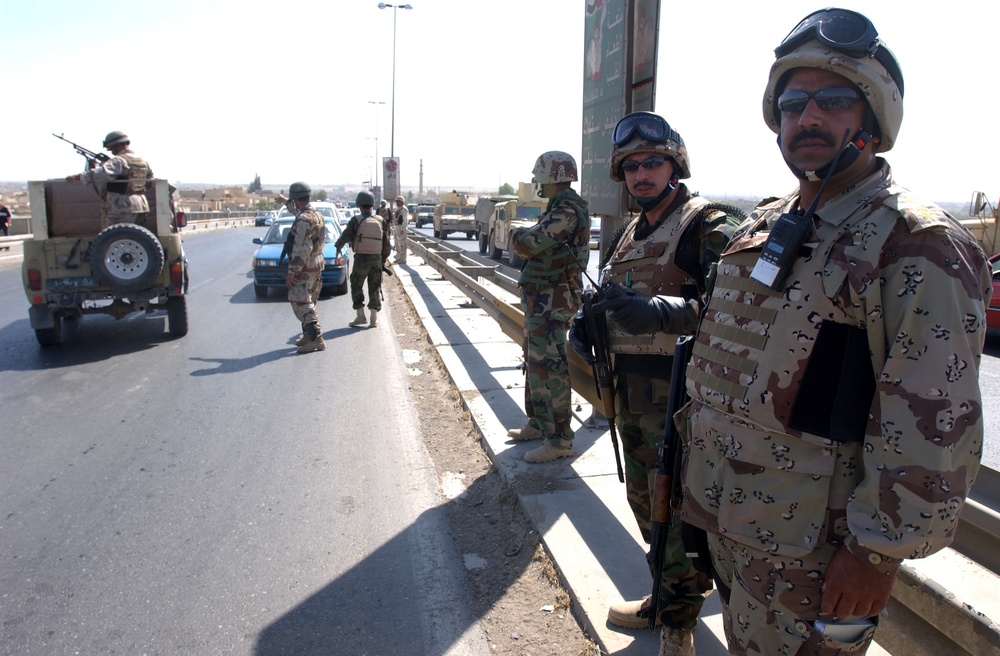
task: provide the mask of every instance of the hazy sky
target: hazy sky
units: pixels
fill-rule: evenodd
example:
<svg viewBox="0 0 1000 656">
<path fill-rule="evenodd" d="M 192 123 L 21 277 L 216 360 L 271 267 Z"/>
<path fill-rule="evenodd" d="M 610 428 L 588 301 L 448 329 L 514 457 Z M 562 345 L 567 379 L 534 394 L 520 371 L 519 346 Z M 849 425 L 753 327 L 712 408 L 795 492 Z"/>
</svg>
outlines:
<svg viewBox="0 0 1000 656">
<path fill-rule="evenodd" d="M 299 178 L 313 184 L 358 184 L 373 177 L 375 155 L 400 157 L 402 186 L 416 187 L 422 160 L 425 188 L 485 189 L 529 179 L 533 161 L 543 150 L 566 150 L 579 158 L 584 47 L 584 0 L 412 0 L 413 10 L 398 10 L 394 137 L 391 121 L 393 9 L 380 10 L 374 0 L 172 0 L 101 3 L 72 0 L 0 0 L 3 47 L 0 62 L 4 99 L 0 122 L 0 181 L 54 178 L 80 171 L 84 160 L 49 134 L 55 131 L 97 151 L 106 132 L 123 129 L 157 174 L 172 181 L 246 185 L 259 173 L 265 186 L 278 187 Z M 692 159 L 691 187 L 708 195 L 757 197 L 785 193 L 795 184 L 761 115 L 761 98 L 774 47 L 802 16 L 825 5 L 798 0 L 662 2 L 656 108 L 684 137 Z M 1000 3 L 963 0 L 948 2 L 870 0 L 845 5 L 868 14 L 902 64 L 906 87 L 904 123 L 896 146 L 887 156 L 900 182 L 923 197 L 941 201 L 966 201 L 978 189 L 996 201 L 1000 181 L 996 29 L 1000 22 Z"/>
</svg>

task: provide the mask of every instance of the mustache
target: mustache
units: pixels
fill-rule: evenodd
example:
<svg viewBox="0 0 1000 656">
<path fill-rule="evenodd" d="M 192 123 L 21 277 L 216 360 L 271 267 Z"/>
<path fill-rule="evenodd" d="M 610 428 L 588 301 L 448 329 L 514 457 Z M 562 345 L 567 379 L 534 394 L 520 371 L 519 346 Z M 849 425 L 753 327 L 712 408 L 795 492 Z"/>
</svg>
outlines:
<svg viewBox="0 0 1000 656">
<path fill-rule="evenodd" d="M 833 135 L 827 131 L 816 128 L 800 132 L 793 136 L 789 142 L 789 150 L 795 150 L 799 144 L 804 140 L 814 140 L 822 142 L 824 145 L 832 147 L 836 145 Z"/>
</svg>

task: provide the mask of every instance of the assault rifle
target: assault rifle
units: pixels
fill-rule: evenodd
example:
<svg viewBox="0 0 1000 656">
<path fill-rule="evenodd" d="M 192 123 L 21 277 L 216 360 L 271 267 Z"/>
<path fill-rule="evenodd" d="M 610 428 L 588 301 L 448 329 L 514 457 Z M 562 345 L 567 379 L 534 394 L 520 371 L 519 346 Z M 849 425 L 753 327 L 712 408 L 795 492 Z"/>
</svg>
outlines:
<svg viewBox="0 0 1000 656">
<path fill-rule="evenodd" d="M 55 137 L 68 143 L 73 147 L 77 153 L 85 157 L 88 169 L 94 169 L 99 163 L 102 164 L 106 162 L 111 158 L 108 155 L 91 151 L 67 139 L 63 136 L 52 133 Z"/>
<path fill-rule="evenodd" d="M 680 502 L 680 479 L 681 451 L 680 438 L 674 422 L 674 415 L 686 402 L 686 367 L 691 356 L 695 340 L 694 336 L 687 335 L 677 338 L 673 360 L 665 432 L 659 446 L 651 505 L 651 556 L 653 560 L 653 583 L 648 615 L 649 629 L 654 627 L 658 611 L 660 592 L 660 582 L 663 572 L 668 530 L 673 514 Z"/>
<path fill-rule="evenodd" d="M 624 477 L 615 423 L 615 391 L 611 368 L 607 320 L 604 312 L 594 312 L 593 301 L 602 299 L 600 288 L 574 256 L 573 261 L 591 283 L 595 289 L 583 293 L 583 315 L 593 357 L 590 362 L 597 392 L 603 407 L 603 413 L 607 419 L 615 457 L 619 482 L 624 482 Z M 572 255 L 568 244 L 563 244 Z"/>
</svg>

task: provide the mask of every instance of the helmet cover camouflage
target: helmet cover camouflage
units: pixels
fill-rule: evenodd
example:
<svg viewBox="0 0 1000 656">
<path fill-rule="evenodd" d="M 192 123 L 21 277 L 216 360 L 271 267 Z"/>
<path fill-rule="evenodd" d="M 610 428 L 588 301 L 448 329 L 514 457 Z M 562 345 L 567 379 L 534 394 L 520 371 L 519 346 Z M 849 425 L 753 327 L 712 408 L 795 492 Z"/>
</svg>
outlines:
<svg viewBox="0 0 1000 656">
<path fill-rule="evenodd" d="M 875 152 L 886 152 L 892 148 L 901 126 L 903 114 L 903 94 L 897 82 L 890 75 L 885 66 L 875 58 L 867 56 L 856 58 L 814 40 L 810 40 L 781 57 L 777 58 L 771 68 L 762 103 L 763 115 L 768 127 L 777 135 L 780 131 L 780 116 L 776 106 L 776 100 L 782 91 L 791 71 L 798 68 L 815 68 L 836 73 L 851 81 L 862 93 L 873 113 L 877 122 L 880 140 L 875 146 Z M 878 47 L 885 50 L 886 55 L 895 62 L 895 56 L 881 41 Z"/>
<path fill-rule="evenodd" d="M 679 179 L 687 179 L 691 176 L 689 157 L 682 137 L 675 131 L 669 129 L 669 136 L 661 142 L 652 141 L 644 137 L 637 131 L 631 140 L 612 149 L 609 174 L 611 179 L 617 182 L 625 182 L 621 170 L 621 163 L 629 156 L 636 153 L 646 153 L 668 157 L 674 162 L 675 175 Z"/>
<path fill-rule="evenodd" d="M 577 165 L 573 157 L 567 153 L 560 151 L 548 151 L 538 157 L 532 171 L 533 176 L 532 183 L 547 184 L 578 181 Z"/>
<path fill-rule="evenodd" d="M 401 203 L 405 203 L 405 198 L 402 196 L 398 196 L 395 198 L 395 202 Z"/>
</svg>

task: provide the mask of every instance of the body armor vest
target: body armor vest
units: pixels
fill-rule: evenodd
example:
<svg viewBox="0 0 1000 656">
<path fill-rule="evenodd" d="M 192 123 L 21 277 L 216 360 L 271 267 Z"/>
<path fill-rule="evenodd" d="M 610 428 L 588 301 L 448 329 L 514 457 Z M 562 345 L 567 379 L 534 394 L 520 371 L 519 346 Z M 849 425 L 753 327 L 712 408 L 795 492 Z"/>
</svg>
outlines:
<svg viewBox="0 0 1000 656">
<path fill-rule="evenodd" d="M 353 249 L 356 254 L 379 254 L 382 252 L 383 232 L 383 219 L 376 215 L 370 215 L 359 221 L 354 239 L 352 245 Z"/>
<path fill-rule="evenodd" d="M 633 221 L 625 230 L 604 273 L 604 279 L 613 281 L 647 295 L 681 296 L 689 299 L 698 289 L 698 284 L 690 275 L 676 265 L 675 254 L 688 227 L 708 201 L 694 195 L 689 201 L 680 207 L 644 240 L 633 240 L 638 220 Z M 608 330 L 611 353 L 673 355 L 677 335 L 660 332 L 649 335 L 632 335 L 623 331 L 612 321 L 608 321 Z"/>
<path fill-rule="evenodd" d="M 118 155 L 128 163 L 129 169 L 127 173 L 123 173 L 116 181 L 107 183 L 107 191 L 123 195 L 144 195 L 146 186 L 146 180 L 149 168 L 145 160 L 130 152 L 126 152 Z"/>
</svg>

